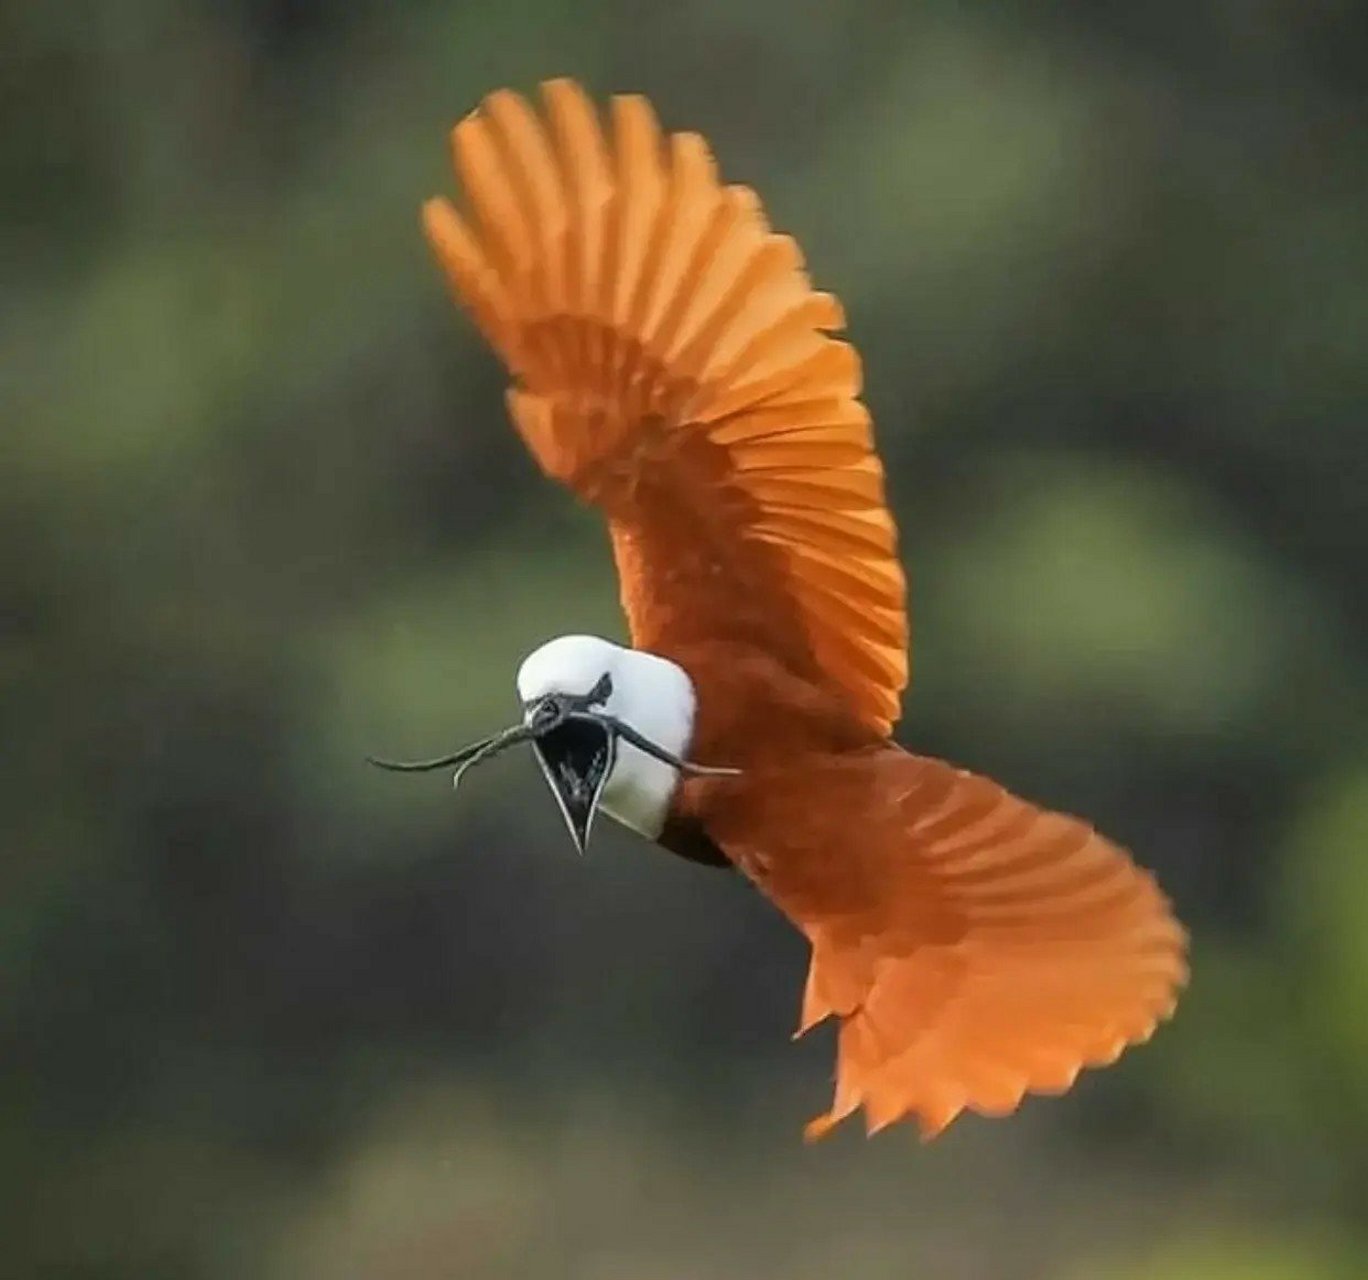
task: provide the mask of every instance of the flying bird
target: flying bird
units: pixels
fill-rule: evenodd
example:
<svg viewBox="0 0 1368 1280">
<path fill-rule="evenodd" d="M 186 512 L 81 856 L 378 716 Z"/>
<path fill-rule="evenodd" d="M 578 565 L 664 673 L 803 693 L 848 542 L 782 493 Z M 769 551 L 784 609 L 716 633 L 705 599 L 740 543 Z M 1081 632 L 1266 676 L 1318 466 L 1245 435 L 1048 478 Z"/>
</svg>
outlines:
<svg viewBox="0 0 1368 1280">
<path fill-rule="evenodd" d="M 805 1132 L 815 1139 L 861 1107 L 869 1133 L 908 1118 L 932 1137 L 966 1109 L 990 1116 L 1014 1112 L 1026 1093 L 1064 1093 L 1083 1067 L 1108 1064 L 1170 1016 L 1187 975 L 1185 934 L 1151 875 L 1083 821 L 1033 806 L 981 775 L 905 750 L 890 739 L 908 676 L 905 587 L 855 350 L 836 336 L 844 317 L 836 297 L 811 287 L 795 240 L 773 232 L 752 189 L 722 183 L 706 142 L 694 132 L 664 134 L 647 99 L 617 95 L 603 118 L 577 83 L 561 78 L 542 85 L 540 111 L 514 91 L 492 92 L 450 135 L 465 211 L 439 197 L 423 206 L 424 232 L 454 292 L 512 376 L 506 406 L 537 464 L 606 517 L 632 646 L 590 636 L 560 635 L 526 657 L 515 677 L 523 718 L 504 732 L 442 759 L 390 767 L 466 769 L 517 742 L 530 742 L 576 846 L 582 853 L 599 810 L 681 857 L 740 870 L 805 935 L 812 949 L 797 1034 L 833 1017 L 839 1021 L 833 1103 Z"/>
</svg>

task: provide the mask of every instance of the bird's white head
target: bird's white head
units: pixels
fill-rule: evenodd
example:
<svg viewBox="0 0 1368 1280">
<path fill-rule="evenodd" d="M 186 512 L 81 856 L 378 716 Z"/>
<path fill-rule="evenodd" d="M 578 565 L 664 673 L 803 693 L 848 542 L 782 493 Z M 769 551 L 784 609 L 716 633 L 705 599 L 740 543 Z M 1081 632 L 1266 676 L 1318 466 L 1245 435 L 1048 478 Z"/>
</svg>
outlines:
<svg viewBox="0 0 1368 1280">
<path fill-rule="evenodd" d="M 696 702 L 694 685 L 684 669 L 665 658 L 587 635 L 566 635 L 543 644 L 523 661 L 516 677 L 528 729 L 555 720 L 555 727 L 534 737 L 536 755 L 579 848 L 584 848 L 596 808 L 651 839 L 661 834 L 679 778 L 679 769 L 664 756 L 684 760 L 692 739 Z"/>
<path fill-rule="evenodd" d="M 521 722 L 454 752 L 434 759 L 406 762 L 370 758 L 379 767 L 404 772 L 420 772 L 456 766 L 456 785 L 468 770 L 517 743 L 530 742 L 578 849 L 583 853 L 595 813 L 600 807 L 623 824 L 653 839 L 662 833 L 681 774 L 734 775 L 737 769 L 705 766 L 686 759 L 693 737 L 696 697 L 693 681 L 679 665 L 662 657 L 590 636 L 572 635 L 551 640 L 527 656 L 517 673 L 517 686 L 524 710 Z"/>
</svg>

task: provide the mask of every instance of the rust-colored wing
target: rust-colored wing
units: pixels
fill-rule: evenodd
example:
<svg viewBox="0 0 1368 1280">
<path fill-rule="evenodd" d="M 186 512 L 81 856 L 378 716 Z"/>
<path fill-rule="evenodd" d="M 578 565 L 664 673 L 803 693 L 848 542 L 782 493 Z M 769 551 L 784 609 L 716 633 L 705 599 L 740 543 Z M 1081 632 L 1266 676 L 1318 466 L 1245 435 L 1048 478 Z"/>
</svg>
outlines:
<svg viewBox="0 0 1368 1280">
<path fill-rule="evenodd" d="M 543 85 L 545 120 L 512 91 L 495 92 L 451 134 L 455 165 L 468 199 L 468 214 L 437 198 L 423 209 L 427 235 L 456 292 L 515 378 L 508 400 L 513 421 L 543 469 L 607 513 L 633 644 L 667 653 L 696 640 L 733 639 L 758 646 L 804 677 L 843 693 L 857 719 L 882 734 L 895 722 L 908 672 L 904 582 L 867 412 L 859 400 L 859 360 L 850 346 L 828 335 L 844 323 L 838 301 L 810 288 L 795 241 L 770 233 L 758 201 L 748 188 L 721 185 L 705 141 L 695 134 L 662 135 L 648 102 L 634 95 L 614 98 L 607 134 L 579 86 L 561 79 Z"/>
<path fill-rule="evenodd" d="M 1012 1112 L 1027 1092 L 1063 1093 L 1083 1067 L 1109 1063 L 1170 1015 L 1186 978 L 1185 935 L 1152 877 L 1082 821 L 1033 808 L 989 780 L 888 745 L 838 756 L 808 756 L 749 785 L 693 782 L 709 834 L 809 937 L 813 950 L 800 1030 L 834 1014 L 841 1018 L 835 1097 L 831 1111 L 808 1126 L 817 1137 L 862 1105 L 871 1133 L 910 1114 L 931 1137 L 967 1108 L 991 1116 Z"/>
</svg>

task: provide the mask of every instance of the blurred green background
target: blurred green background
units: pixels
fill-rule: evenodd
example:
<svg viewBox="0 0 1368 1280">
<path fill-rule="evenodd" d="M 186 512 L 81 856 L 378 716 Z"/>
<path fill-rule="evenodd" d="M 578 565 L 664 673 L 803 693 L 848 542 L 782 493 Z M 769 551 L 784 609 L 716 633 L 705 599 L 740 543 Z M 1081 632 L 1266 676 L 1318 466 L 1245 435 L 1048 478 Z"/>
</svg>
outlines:
<svg viewBox="0 0 1368 1280">
<path fill-rule="evenodd" d="M 0 8 L 0 701 L 5 723 L 0 789 L 0 1275 L 78 1280 L 425 1280 L 429 1277 L 750 1280 L 914 1276 L 937 1280 L 1348 1280 L 1368 1274 L 1368 626 L 1365 413 L 1368 397 L 1368 8 L 1348 0 L 1064 5 L 691 0 L 669 6 L 432 0 L 124 0 L 99 6 L 18 1 Z M 595 91 L 645 90 L 669 127 L 704 130 L 728 178 L 753 184 L 851 314 L 912 575 L 917 657 L 903 741 L 997 775 L 1023 793 L 1093 818 L 1158 872 L 1194 931 L 1194 984 L 1173 1026 L 1062 1101 L 1030 1101 L 1010 1123 L 965 1119 L 929 1148 L 901 1129 L 866 1144 L 856 1125 L 810 1150 L 798 1130 L 829 1098 L 830 1036 L 790 1045 L 805 960 L 798 937 L 739 878 L 678 862 L 603 826 L 586 861 L 575 858 L 529 757 L 488 766 L 453 800 L 446 778 L 400 780 L 365 769 L 362 753 L 435 754 L 509 721 L 517 660 L 552 633 L 623 630 L 599 522 L 540 479 L 503 419 L 501 370 L 448 300 L 417 229 L 418 201 L 450 188 L 445 129 L 490 89 L 570 73 Z"/>
</svg>

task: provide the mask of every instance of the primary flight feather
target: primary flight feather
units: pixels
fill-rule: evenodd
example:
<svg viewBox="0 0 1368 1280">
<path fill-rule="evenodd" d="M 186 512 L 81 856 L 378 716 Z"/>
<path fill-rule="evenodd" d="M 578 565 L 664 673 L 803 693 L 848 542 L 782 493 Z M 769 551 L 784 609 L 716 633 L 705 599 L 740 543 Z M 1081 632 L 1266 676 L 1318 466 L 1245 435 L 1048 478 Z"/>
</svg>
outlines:
<svg viewBox="0 0 1368 1280">
<path fill-rule="evenodd" d="M 509 414 L 541 468 L 601 510 L 608 522 L 633 647 L 584 636 L 563 636 L 534 651 L 517 674 L 524 724 L 459 756 L 482 758 L 514 738 L 530 740 L 579 848 L 599 808 L 686 858 L 739 867 L 804 933 L 813 947 L 799 1031 L 833 1015 L 841 1021 L 833 1108 L 807 1127 L 813 1137 L 862 1106 L 870 1132 L 909 1116 L 934 1135 L 965 1109 L 996 1116 L 1014 1110 L 1026 1092 L 1064 1092 L 1082 1067 L 1108 1063 L 1170 1015 L 1186 975 L 1186 938 L 1151 876 L 1083 822 L 1033 807 L 987 780 L 889 741 L 907 679 L 905 586 L 854 349 L 833 335 L 844 323 L 839 302 L 810 286 L 796 242 L 771 231 L 754 192 L 721 182 L 705 141 L 694 133 L 663 134 L 645 98 L 616 96 L 605 121 L 573 81 L 543 84 L 541 113 L 513 91 L 493 92 L 450 136 L 465 209 L 436 198 L 423 207 L 425 232 L 455 291 L 510 372 Z"/>
</svg>

